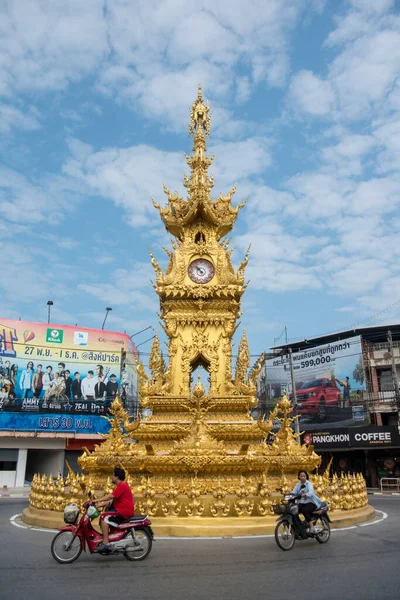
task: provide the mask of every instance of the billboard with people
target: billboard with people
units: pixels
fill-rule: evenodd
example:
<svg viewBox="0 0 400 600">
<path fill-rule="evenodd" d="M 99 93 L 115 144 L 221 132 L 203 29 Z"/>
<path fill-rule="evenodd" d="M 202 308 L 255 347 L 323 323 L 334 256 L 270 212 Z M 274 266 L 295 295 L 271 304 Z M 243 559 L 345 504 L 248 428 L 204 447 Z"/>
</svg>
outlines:
<svg viewBox="0 0 400 600">
<path fill-rule="evenodd" d="M 137 351 L 129 336 L 122 333 L 87 328 L 0 319 L 0 413 L 62 414 L 85 416 L 106 414 L 117 393 L 131 414 L 137 410 L 138 398 Z"/>
<path fill-rule="evenodd" d="M 368 424 L 369 416 L 366 404 L 365 382 L 360 337 L 356 336 L 348 339 L 303 350 L 292 354 L 294 376 L 296 387 L 297 409 L 300 419 L 302 428 L 308 430 L 320 427 L 321 422 L 327 423 L 331 426 L 341 427 Z M 281 395 L 284 389 L 288 390 L 289 397 L 293 399 L 293 393 L 291 380 L 290 355 L 285 355 L 266 360 L 266 388 L 269 399 L 273 404 L 273 399 Z"/>
</svg>

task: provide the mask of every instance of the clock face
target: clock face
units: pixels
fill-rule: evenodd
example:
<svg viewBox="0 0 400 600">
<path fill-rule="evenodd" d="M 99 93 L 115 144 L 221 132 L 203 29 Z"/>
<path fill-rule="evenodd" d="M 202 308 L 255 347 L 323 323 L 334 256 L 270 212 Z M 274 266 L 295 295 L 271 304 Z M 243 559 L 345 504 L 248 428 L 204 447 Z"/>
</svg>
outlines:
<svg viewBox="0 0 400 600">
<path fill-rule="evenodd" d="M 188 273 L 191 280 L 196 283 L 200 284 L 204 284 L 210 281 L 214 277 L 215 271 L 213 264 L 209 261 L 205 259 L 199 258 L 191 262 L 188 269 Z"/>
</svg>

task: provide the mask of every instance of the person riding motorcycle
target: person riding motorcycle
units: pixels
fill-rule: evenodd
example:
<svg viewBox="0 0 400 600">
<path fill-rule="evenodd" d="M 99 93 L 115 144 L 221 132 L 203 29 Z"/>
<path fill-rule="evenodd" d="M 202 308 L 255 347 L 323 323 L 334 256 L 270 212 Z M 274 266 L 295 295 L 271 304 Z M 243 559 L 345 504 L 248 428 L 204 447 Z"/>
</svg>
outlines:
<svg viewBox="0 0 400 600">
<path fill-rule="evenodd" d="M 313 485 L 309 480 L 309 476 L 306 470 L 300 470 L 298 473 L 298 477 L 299 481 L 294 488 L 292 494 L 297 496 L 301 496 L 298 502 L 299 513 L 303 514 L 309 528 L 308 533 L 315 533 L 315 522 L 312 518 L 312 513 L 320 508 L 322 502 L 315 494 Z"/>
<path fill-rule="evenodd" d="M 94 501 L 94 503 L 97 507 L 112 504 L 112 509 L 103 512 L 100 518 L 100 526 L 103 536 L 103 542 L 98 547 L 97 551 L 102 551 L 109 550 L 109 523 L 117 525 L 122 522 L 134 516 L 134 501 L 132 492 L 129 486 L 125 481 L 125 470 L 116 466 L 112 478 L 112 483 L 116 485 L 114 491 Z"/>
</svg>

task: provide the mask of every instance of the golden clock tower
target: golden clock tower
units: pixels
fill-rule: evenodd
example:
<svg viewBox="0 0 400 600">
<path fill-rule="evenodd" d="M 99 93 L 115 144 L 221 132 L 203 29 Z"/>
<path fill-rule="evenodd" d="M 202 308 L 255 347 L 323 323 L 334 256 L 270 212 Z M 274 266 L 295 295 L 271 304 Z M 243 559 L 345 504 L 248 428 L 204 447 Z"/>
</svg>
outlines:
<svg viewBox="0 0 400 600">
<path fill-rule="evenodd" d="M 255 403 L 255 376 L 249 381 L 246 375 L 251 362 L 245 335 L 239 347 L 235 377 L 231 373 L 232 341 L 240 314 L 241 297 L 245 289 L 244 273 L 248 260 L 248 251 L 237 271 L 233 268 L 230 257 L 229 242 L 225 237 L 232 229 L 244 201 L 233 208 L 232 197 L 236 190 L 235 185 L 226 196 L 221 194 L 216 201 L 211 200 L 213 177 L 207 173 L 213 159 L 206 154 L 206 139 L 210 132 L 209 105 L 204 104 L 201 88 L 191 110 L 189 130 L 194 139 L 193 153 L 186 157 L 190 170 L 190 177 L 184 176 L 184 184 L 188 191 L 187 201 L 163 187 L 169 201 L 165 209 L 153 201 L 168 232 L 173 236 L 172 251 L 165 250 L 169 257 L 169 263 L 164 274 L 151 252 L 151 261 L 156 273 L 156 281 L 153 285 L 160 299 L 160 314 L 165 332 L 169 339 L 169 366 L 165 369 L 157 337 L 154 342 L 149 363 L 151 378 L 147 379 L 142 368 L 142 403 L 154 410 L 149 422 L 160 419 L 182 421 L 182 403 L 191 395 L 192 373 L 202 365 L 209 373 L 209 396 L 214 402 L 213 413 L 229 409 L 231 421 L 251 420 L 248 409 Z M 259 429 L 254 436 L 260 437 Z"/>
</svg>

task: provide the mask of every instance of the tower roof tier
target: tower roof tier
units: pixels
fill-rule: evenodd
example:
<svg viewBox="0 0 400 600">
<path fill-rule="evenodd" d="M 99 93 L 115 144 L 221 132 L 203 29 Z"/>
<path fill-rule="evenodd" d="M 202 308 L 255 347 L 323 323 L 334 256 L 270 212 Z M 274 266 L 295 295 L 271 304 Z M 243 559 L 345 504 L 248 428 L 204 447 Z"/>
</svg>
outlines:
<svg viewBox="0 0 400 600">
<path fill-rule="evenodd" d="M 185 200 L 179 196 L 178 192 L 172 193 L 164 184 L 164 191 L 168 199 L 167 207 L 163 208 L 153 200 L 153 204 L 158 210 L 168 232 L 178 239 L 183 240 L 185 229 L 200 219 L 209 224 L 215 231 L 215 235 L 217 240 L 226 235 L 233 227 L 240 209 L 244 206 L 246 201 L 242 202 L 235 207 L 232 206 L 232 197 L 236 191 L 236 184 L 227 195 L 220 194 L 216 201 L 212 201 L 210 193 L 214 185 L 213 175 L 208 175 L 208 169 L 214 159 L 206 154 L 206 139 L 210 132 L 210 123 L 209 106 L 203 102 L 202 92 L 199 86 L 198 96 L 193 104 L 190 115 L 189 134 L 194 137 L 193 153 L 185 158 L 190 169 L 190 177 L 184 176 L 184 185 L 188 191 L 188 199 Z"/>
</svg>

